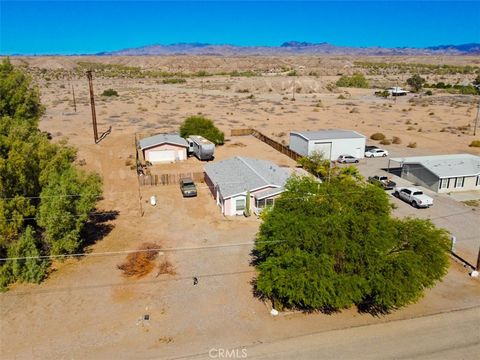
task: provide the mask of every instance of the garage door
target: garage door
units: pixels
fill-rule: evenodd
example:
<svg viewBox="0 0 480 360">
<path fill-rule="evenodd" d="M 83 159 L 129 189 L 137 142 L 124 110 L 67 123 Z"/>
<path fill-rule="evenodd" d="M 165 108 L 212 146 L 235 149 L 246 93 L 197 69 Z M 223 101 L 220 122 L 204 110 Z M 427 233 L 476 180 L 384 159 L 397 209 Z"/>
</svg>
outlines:
<svg viewBox="0 0 480 360">
<path fill-rule="evenodd" d="M 330 143 L 326 143 L 314 142 L 311 147 L 311 153 L 316 152 L 320 154 L 323 154 L 324 159 L 326 159 L 330 160 L 331 158 L 331 148 L 332 144 L 329 142 Z"/>
<path fill-rule="evenodd" d="M 148 154 L 148 158 L 147 160 L 153 163 L 158 162 L 174 162 L 176 157 L 176 153 L 175 150 L 163 150 L 161 151 L 150 151 Z"/>
</svg>

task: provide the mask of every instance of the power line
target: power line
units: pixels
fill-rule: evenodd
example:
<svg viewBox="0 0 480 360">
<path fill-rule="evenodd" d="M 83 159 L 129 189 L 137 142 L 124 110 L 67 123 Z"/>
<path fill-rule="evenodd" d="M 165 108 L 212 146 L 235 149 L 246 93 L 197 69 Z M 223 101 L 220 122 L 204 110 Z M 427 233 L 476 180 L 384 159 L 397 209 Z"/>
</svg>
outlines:
<svg viewBox="0 0 480 360">
<path fill-rule="evenodd" d="M 172 252 L 183 251 L 204 250 L 220 248 L 225 248 L 259 244 L 269 244 L 285 242 L 288 240 L 272 240 L 270 241 L 260 241 L 256 242 L 254 241 L 241 243 L 227 244 L 211 245 L 195 247 L 167 248 L 154 248 L 133 250 L 117 251 L 106 252 L 90 253 L 63 254 L 61 255 L 50 255 L 36 256 L 5 258 L 0 258 L 0 261 L 28 260 L 31 259 L 52 259 L 59 258 L 80 257 L 103 256 L 125 255 L 126 254 L 148 252 Z"/>
<path fill-rule="evenodd" d="M 32 256 L 22 257 L 14 257 L 0 258 L 0 261 L 6 262 L 7 261 L 16 261 L 20 260 L 43 259 L 72 258 L 77 257 L 89 257 L 112 256 L 129 254 L 133 253 L 154 252 L 164 253 L 199 250 L 219 249 L 261 244 L 274 244 L 287 242 L 291 240 L 270 240 L 268 241 L 253 241 L 240 243 L 211 245 L 192 247 L 164 248 L 159 248 L 139 249 L 133 250 L 115 251 L 91 253 L 77 253 L 71 254 L 49 255 Z M 478 238 L 478 236 L 470 236 L 472 237 L 457 238 L 457 242 Z"/>
<path fill-rule="evenodd" d="M 193 277 L 197 277 L 198 279 L 215 278 L 213 277 L 228 276 L 241 275 L 245 274 L 256 273 L 256 270 L 243 270 L 239 271 L 205 274 L 197 274 L 182 276 L 171 278 L 145 280 L 141 280 L 133 282 L 117 283 L 110 283 L 95 285 L 91 285 L 68 287 L 63 288 L 43 289 L 21 292 L 7 292 L 1 295 L 4 296 L 12 296 L 12 297 L 29 295 L 33 294 L 52 293 L 67 291 L 75 291 L 89 289 L 96 289 L 110 287 L 115 287 L 134 286 L 158 283 L 188 280 L 191 281 Z"/>
</svg>

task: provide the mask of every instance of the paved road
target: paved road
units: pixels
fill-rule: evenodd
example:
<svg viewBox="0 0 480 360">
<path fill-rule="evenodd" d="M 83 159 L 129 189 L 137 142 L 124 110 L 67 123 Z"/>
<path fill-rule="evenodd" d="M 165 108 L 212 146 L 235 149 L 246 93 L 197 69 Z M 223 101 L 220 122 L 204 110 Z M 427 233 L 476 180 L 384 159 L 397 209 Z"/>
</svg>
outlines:
<svg viewBox="0 0 480 360">
<path fill-rule="evenodd" d="M 476 264 L 477 255 L 480 247 L 480 233 L 479 229 L 480 219 L 480 209 L 476 209 L 468 206 L 444 194 L 439 194 L 421 187 L 423 191 L 434 199 L 434 204 L 431 208 L 425 209 L 417 209 L 399 199 L 391 196 L 392 202 L 398 207 L 394 210 L 394 214 L 401 217 L 408 216 L 431 219 L 438 227 L 445 228 L 457 237 L 456 253 L 463 257 L 473 265 Z M 362 174 L 367 177 L 377 174 L 387 174 L 383 169 L 387 167 L 388 159 L 384 158 L 376 158 L 372 159 L 365 159 L 359 165 L 359 169 Z M 412 184 L 406 180 L 392 174 L 388 174 L 399 186 L 412 186 Z"/>
<path fill-rule="evenodd" d="M 478 359 L 480 352 L 480 306 L 471 309 L 412 319 L 335 331 L 325 332 L 278 341 L 246 348 L 247 359 L 314 359 L 318 360 L 339 359 L 345 360 L 380 359 Z"/>
</svg>

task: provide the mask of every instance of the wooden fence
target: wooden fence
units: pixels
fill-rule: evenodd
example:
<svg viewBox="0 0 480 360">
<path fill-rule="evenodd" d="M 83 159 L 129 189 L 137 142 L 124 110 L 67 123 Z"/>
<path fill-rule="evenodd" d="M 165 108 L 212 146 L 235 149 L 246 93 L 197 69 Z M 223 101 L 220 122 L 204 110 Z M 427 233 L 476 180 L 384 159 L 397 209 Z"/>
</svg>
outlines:
<svg viewBox="0 0 480 360">
<path fill-rule="evenodd" d="M 303 156 L 290 149 L 286 146 L 275 140 L 274 140 L 258 131 L 250 128 L 251 129 L 231 129 L 231 136 L 238 136 L 251 135 L 270 146 L 276 150 L 296 161 Z"/>
<path fill-rule="evenodd" d="M 168 185 L 172 185 L 179 184 L 181 179 L 187 178 L 191 178 L 195 183 L 201 183 L 205 182 L 204 172 L 188 172 L 184 173 L 177 173 L 159 174 L 155 174 L 139 175 L 139 184 L 142 186 L 151 186 Z"/>
<path fill-rule="evenodd" d="M 249 128 L 245 128 L 241 129 L 231 129 L 231 136 L 241 136 L 252 135 L 252 133 L 253 129 Z"/>
</svg>

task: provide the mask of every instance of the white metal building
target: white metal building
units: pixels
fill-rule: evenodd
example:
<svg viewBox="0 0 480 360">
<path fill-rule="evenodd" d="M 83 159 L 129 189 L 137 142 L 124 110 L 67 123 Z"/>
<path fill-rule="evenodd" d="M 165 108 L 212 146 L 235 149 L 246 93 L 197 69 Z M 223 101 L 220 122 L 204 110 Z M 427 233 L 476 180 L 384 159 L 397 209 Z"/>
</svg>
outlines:
<svg viewBox="0 0 480 360">
<path fill-rule="evenodd" d="M 360 159 L 364 157 L 366 138 L 365 136 L 355 131 L 334 129 L 334 130 L 309 131 L 301 132 L 290 132 L 290 149 L 302 155 L 309 156 L 315 152 L 323 154 L 324 159 L 335 160 L 341 155 L 350 155 Z"/>
</svg>

